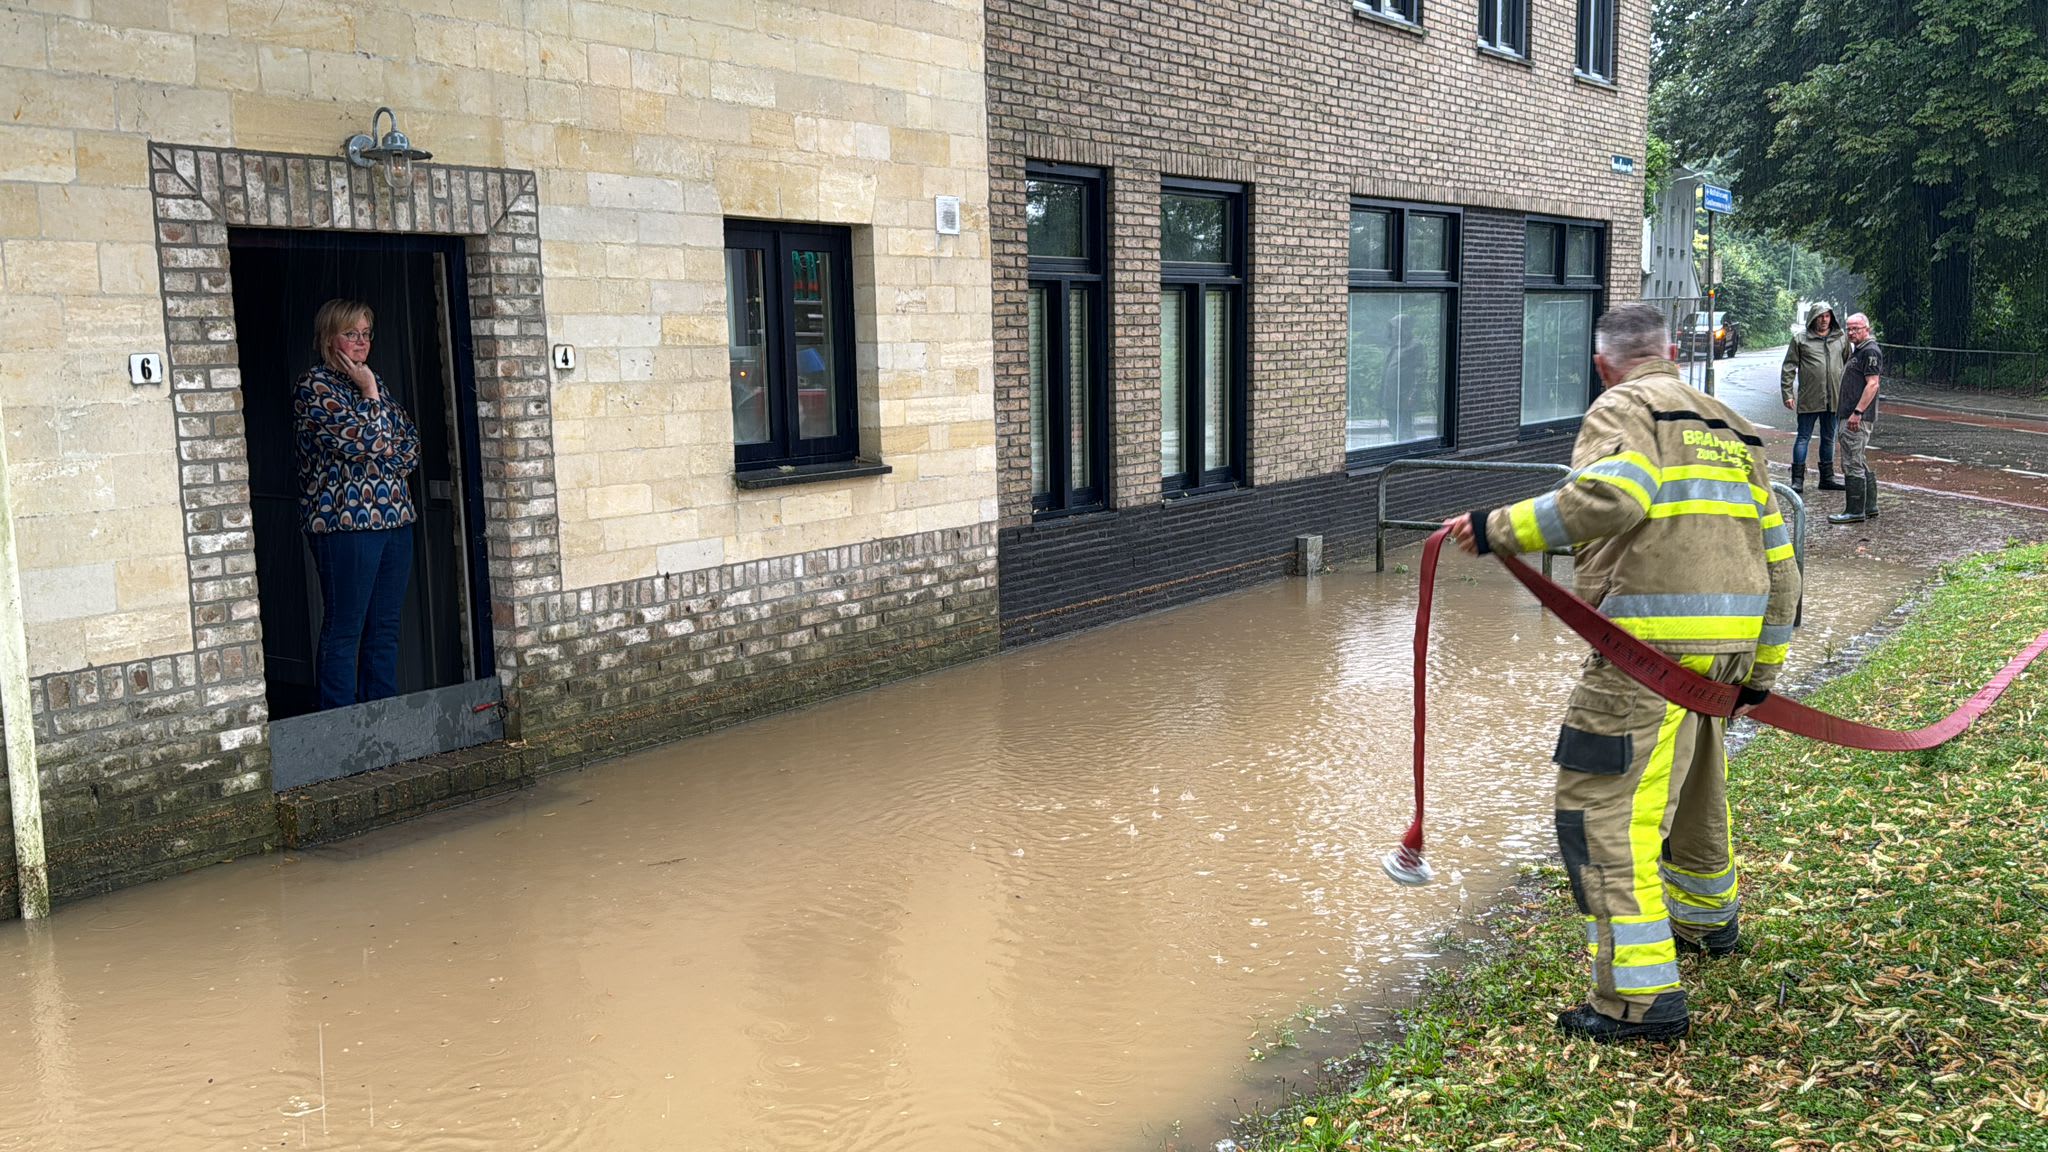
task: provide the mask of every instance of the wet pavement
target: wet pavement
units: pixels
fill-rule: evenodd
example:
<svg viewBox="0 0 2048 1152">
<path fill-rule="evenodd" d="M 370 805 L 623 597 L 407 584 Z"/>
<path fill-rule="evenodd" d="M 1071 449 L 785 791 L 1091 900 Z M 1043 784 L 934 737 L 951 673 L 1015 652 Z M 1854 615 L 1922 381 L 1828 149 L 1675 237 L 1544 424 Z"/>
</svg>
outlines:
<svg viewBox="0 0 2048 1152">
<path fill-rule="evenodd" d="M 2024 398 L 1996 398 L 1887 387 L 1873 439 L 1873 459 L 1900 471 L 1902 483 L 1918 484 L 1943 491 L 2011 499 L 2048 508 L 2048 404 Z M 1720 362 L 1721 396 L 1754 422 L 1770 427 L 1771 439 L 1790 445 L 1797 421 L 1783 405 L 1777 388 L 1782 349 L 1767 349 Z M 1889 483 L 1891 475 L 1881 470 L 1880 479 Z"/>
<path fill-rule="evenodd" d="M 1808 500 L 1811 555 L 1824 558 L 1863 558 L 1929 567 L 2011 542 L 2048 539 L 2048 405 L 1916 392 L 1885 398 L 1869 455 L 1880 479 L 1880 518 L 1847 527 L 1826 524 L 1826 514 L 1842 510 L 1842 494 L 1817 490 L 1818 443 L 1809 448 Z M 1783 348 L 1757 350 L 1719 362 L 1717 395 L 1760 427 L 1777 478 L 1787 479 L 1797 419 L 1782 404 L 1778 380 Z M 1696 377 L 1703 363 L 1690 365 Z"/>
<path fill-rule="evenodd" d="M 1359 569 L 1265 586 L 744 725 L 546 781 L 533 789 L 326 848 L 238 862 L 69 906 L 43 925 L 0 924 L 1 1149 L 703 1149 L 793 1152 L 1100 1152 L 1213 1146 L 1232 1118 L 1314 1077 L 1317 1057 L 1349 1047 L 1375 1007 L 1409 999 L 1443 932 L 1458 929 L 1513 880 L 1518 864 L 1551 855 L 1548 751 L 1583 647 L 1488 561 L 1453 557 L 1442 576 L 1434 657 L 1430 849 L 1439 884 L 1397 889 L 1376 866 L 1409 819 L 1409 639 L 1415 600 L 1412 547 L 1383 575 Z M 1792 656 L 1795 676 L 1883 617 L 1925 572 L 1836 549 L 1809 565 L 1818 588 Z"/>
</svg>

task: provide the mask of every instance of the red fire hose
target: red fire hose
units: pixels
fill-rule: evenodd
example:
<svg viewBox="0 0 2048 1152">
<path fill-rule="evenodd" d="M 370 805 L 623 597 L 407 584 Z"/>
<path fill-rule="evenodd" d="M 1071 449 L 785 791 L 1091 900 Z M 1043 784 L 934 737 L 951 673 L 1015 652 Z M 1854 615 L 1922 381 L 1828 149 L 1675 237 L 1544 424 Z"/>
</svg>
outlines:
<svg viewBox="0 0 2048 1152">
<path fill-rule="evenodd" d="M 1691 671 L 1612 622 L 1579 597 L 1507 554 L 1496 554 L 1510 573 L 1550 611 L 1627 675 L 1667 700 L 1704 715 L 1728 717 L 1737 706 L 1738 686 L 1710 680 Z M 1745 715 L 1759 722 L 1825 743 L 1873 751 L 1911 751 L 1937 747 L 1963 732 L 2048 645 L 2048 631 L 2043 632 L 1965 703 L 1938 722 L 1910 731 L 1889 730 L 1852 722 L 1811 708 L 1773 693 Z M 1399 846 L 1382 859 L 1383 867 L 1396 882 L 1421 885 L 1433 876 L 1423 859 L 1424 739 L 1426 723 L 1425 690 L 1427 643 L 1436 568 L 1447 530 L 1439 528 L 1424 544 L 1414 642 L 1414 743 L 1415 817 Z"/>
</svg>

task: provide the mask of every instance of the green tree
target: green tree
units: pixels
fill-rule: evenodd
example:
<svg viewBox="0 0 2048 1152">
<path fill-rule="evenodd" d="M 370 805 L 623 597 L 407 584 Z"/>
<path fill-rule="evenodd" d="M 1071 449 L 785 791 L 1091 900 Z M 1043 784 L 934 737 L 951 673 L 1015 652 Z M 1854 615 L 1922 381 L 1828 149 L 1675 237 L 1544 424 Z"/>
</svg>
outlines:
<svg viewBox="0 0 2048 1152">
<path fill-rule="evenodd" d="M 1732 179 L 1750 228 L 1837 255 L 1870 280 L 1875 293 L 1871 306 L 1896 340 L 1961 347 L 2007 325 L 2003 317 L 2048 305 L 2029 244 L 2048 233 L 2048 178 L 2040 163 L 2048 135 L 2048 7 L 2039 0 L 1873 0 L 1847 6 L 1811 0 L 1656 0 L 1653 124 L 1683 162 L 1714 160 Z M 2045 339 L 2036 328 L 2024 336 L 2035 344 Z"/>
<path fill-rule="evenodd" d="M 1649 135 L 1646 144 L 1645 182 L 1644 191 L 1644 213 L 1646 217 L 1655 215 L 1657 199 L 1669 182 L 1673 165 L 1670 145 L 1653 130 Z"/>
</svg>

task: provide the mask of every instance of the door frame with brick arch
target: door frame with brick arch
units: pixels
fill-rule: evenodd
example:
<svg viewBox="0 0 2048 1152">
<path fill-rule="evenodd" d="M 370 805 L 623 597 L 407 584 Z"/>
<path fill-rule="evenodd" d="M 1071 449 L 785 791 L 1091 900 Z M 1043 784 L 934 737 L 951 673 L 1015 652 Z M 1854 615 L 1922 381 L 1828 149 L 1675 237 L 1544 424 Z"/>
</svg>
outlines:
<svg viewBox="0 0 2048 1152">
<path fill-rule="evenodd" d="M 148 148 L 176 430 L 195 654 L 202 682 L 262 690 L 264 671 L 246 442 L 229 255 L 230 227 L 461 237 L 465 244 L 490 602 L 471 611 L 489 611 L 510 737 L 519 733 L 512 610 L 516 599 L 561 591 L 561 559 L 535 175 L 527 171 L 421 164 L 409 193 L 395 196 L 376 174 L 336 158 L 151 142 Z"/>
</svg>

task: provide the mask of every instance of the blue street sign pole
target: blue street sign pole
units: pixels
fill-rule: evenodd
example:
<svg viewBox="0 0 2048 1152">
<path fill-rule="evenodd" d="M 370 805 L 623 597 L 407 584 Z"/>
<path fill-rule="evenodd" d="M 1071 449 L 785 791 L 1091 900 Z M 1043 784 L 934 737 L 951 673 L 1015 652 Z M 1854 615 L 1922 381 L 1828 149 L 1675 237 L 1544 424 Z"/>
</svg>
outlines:
<svg viewBox="0 0 2048 1152">
<path fill-rule="evenodd" d="M 1718 279 L 1714 256 L 1714 220 L 1717 215 L 1734 212 L 1732 193 L 1725 187 L 1703 184 L 1701 188 L 1702 205 L 1707 213 L 1707 309 L 1705 329 L 1708 355 L 1705 376 L 1705 392 L 1710 396 L 1716 393 L 1715 340 L 1718 306 Z"/>
</svg>

